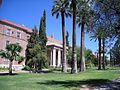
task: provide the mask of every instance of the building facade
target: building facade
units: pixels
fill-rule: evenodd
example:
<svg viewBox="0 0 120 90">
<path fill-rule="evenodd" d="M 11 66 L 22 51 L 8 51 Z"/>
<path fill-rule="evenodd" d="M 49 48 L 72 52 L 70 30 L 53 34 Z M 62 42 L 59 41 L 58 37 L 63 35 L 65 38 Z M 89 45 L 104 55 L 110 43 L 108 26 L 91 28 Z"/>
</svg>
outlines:
<svg viewBox="0 0 120 90">
<path fill-rule="evenodd" d="M 9 21 L 5 19 L 1 19 L 0 22 L 0 49 L 5 50 L 6 46 L 11 43 L 13 43 L 21 46 L 23 49 L 21 53 L 22 56 L 25 56 L 25 52 L 26 48 L 30 35 L 32 31 L 32 30 L 25 27 L 26 26 L 19 25 L 10 21 Z M 49 65 L 53 67 L 57 67 L 61 66 L 62 54 L 62 42 L 53 38 L 53 34 L 52 37 L 47 36 L 48 41 L 47 42 L 47 54 L 49 58 Z M 25 65 L 25 61 L 24 61 L 20 64 L 19 65 L 17 61 L 13 61 L 13 71 L 15 68 L 15 70 L 23 68 Z M 8 67 L 9 65 L 9 61 L 8 59 L 0 58 L 0 67 Z"/>
</svg>

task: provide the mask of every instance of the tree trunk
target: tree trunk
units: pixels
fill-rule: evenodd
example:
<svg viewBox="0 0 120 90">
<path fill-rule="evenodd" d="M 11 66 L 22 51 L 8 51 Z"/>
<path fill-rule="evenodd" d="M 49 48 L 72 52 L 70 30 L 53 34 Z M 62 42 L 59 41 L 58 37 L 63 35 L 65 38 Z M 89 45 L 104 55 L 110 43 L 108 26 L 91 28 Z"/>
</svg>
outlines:
<svg viewBox="0 0 120 90">
<path fill-rule="evenodd" d="M 85 72 L 86 69 L 85 64 L 85 57 L 84 44 L 84 35 L 85 27 L 84 29 L 85 24 L 82 20 L 81 33 L 81 66 L 80 70 L 81 72 Z"/>
<path fill-rule="evenodd" d="M 103 70 L 105 70 L 105 38 L 103 38 L 103 60 L 102 67 L 103 65 Z"/>
<path fill-rule="evenodd" d="M 111 50 L 110 51 L 110 66 L 112 66 L 112 61 Z"/>
<path fill-rule="evenodd" d="M 98 60 L 97 66 L 99 66 L 99 62 L 98 53 L 97 51 L 97 62 Z"/>
<path fill-rule="evenodd" d="M 77 72 L 77 62 L 76 58 L 77 60 L 76 51 L 76 0 L 72 0 L 73 8 L 73 39 L 72 46 L 73 44 L 72 49 L 72 68 L 71 72 L 72 74 L 76 74 Z"/>
<path fill-rule="evenodd" d="M 115 57 L 114 59 L 114 68 L 116 63 L 115 61 Z"/>
<path fill-rule="evenodd" d="M 65 25 L 64 16 L 64 12 L 62 10 L 61 14 L 62 18 L 62 30 L 63 42 L 63 55 L 62 68 L 62 72 L 67 72 L 67 68 L 66 63 L 67 63 L 66 60 L 66 43 L 65 30 Z"/>
<path fill-rule="evenodd" d="M 40 61 L 39 71 L 40 70 L 41 72 L 42 68 L 42 61 Z"/>
<path fill-rule="evenodd" d="M 9 65 L 9 75 L 12 75 L 12 61 L 14 60 L 10 60 Z"/>
<path fill-rule="evenodd" d="M 98 70 L 101 70 L 101 36 L 98 37 L 99 43 L 99 61 Z"/>
</svg>

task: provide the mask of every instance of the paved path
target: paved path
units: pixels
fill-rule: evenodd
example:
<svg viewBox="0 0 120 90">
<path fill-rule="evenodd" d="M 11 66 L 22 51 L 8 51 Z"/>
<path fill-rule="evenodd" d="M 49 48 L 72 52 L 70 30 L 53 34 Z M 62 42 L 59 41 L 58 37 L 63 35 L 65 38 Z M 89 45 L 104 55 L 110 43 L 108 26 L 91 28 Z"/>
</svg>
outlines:
<svg viewBox="0 0 120 90">
<path fill-rule="evenodd" d="M 101 86 L 97 89 L 93 89 L 96 90 L 120 90 L 120 78 L 118 78 L 118 79 L 112 82 L 108 82 L 107 84 Z"/>
<path fill-rule="evenodd" d="M 14 73 L 21 73 L 19 72 L 24 73 L 29 73 L 29 71 L 19 70 L 15 70 L 17 71 L 11 71 Z M 9 73 L 9 71 L 7 70 L 0 70 L 0 73 Z"/>
</svg>

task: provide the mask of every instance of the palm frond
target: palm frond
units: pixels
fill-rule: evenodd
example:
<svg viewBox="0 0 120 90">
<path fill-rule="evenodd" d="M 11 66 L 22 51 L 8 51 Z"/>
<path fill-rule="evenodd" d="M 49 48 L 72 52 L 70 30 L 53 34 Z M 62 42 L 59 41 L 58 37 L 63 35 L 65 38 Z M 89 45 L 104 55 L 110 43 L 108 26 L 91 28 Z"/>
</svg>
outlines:
<svg viewBox="0 0 120 90">
<path fill-rule="evenodd" d="M 57 13 L 56 16 L 57 20 L 59 17 L 59 13 Z"/>
</svg>

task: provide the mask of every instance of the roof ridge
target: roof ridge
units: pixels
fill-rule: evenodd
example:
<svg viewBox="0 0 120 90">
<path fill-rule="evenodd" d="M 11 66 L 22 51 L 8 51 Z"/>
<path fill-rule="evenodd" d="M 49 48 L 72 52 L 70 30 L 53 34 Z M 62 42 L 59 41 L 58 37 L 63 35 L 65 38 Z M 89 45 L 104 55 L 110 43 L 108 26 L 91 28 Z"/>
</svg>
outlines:
<svg viewBox="0 0 120 90">
<path fill-rule="evenodd" d="M 7 20 L 8 19 L 0 19 L 0 21 L 4 22 L 11 25 L 15 26 L 28 31 L 28 32 L 32 32 L 32 30 L 26 27 L 15 23 Z"/>
</svg>

